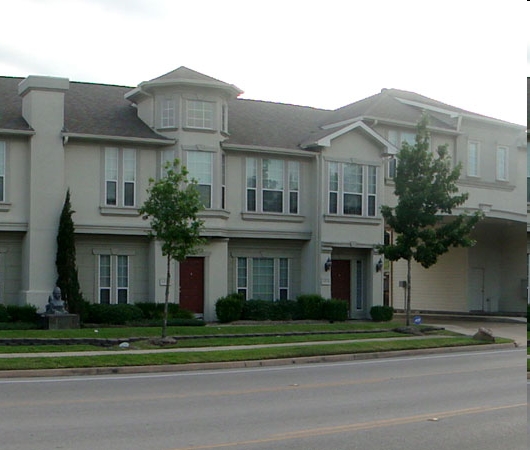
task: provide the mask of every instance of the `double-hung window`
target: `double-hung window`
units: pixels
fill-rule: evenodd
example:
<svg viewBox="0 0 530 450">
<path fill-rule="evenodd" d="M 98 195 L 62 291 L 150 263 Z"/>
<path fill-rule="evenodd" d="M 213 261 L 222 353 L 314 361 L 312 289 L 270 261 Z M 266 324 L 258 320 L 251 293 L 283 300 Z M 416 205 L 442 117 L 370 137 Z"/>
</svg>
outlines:
<svg viewBox="0 0 530 450">
<path fill-rule="evenodd" d="M 334 215 L 362 216 L 369 217 L 375 217 L 377 210 L 377 196 L 378 182 L 377 167 L 375 166 L 351 163 L 328 162 L 328 213 Z"/>
<path fill-rule="evenodd" d="M 504 146 L 497 147 L 496 168 L 496 179 L 500 181 L 508 181 L 508 147 Z"/>
<path fill-rule="evenodd" d="M 136 151 L 133 149 L 122 149 L 111 147 L 105 149 L 105 204 L 108 206 L 121 206 L 130 207 L 135 206 L 136 200 Z"/>
<path fill-rule="evenodd" d="M 5 192 L 6 162 L 6 145 L 4 141 L 0 141 L 0 202 L 5 202 L 6 196 Z"/>
<path fill-rule="evenodd" d="M 195 100 L 186 100 L 186 126 L 190 128 L 205 129 L 209 130 L 214 129 L 214 120 L 215 104 L 214 102 Z"/>
<path fill-rule="evenodd" d="M 415 145 L 416 139 L 416 134 L 411 132 L 402 131 L 394 130 L 388 130 L 388 138 L 389 142 L 393 144 L 399 150 L 403 145 L 405 143 L 411 146 Z M 394 156 L 388 160 L 388 170 L 387 174 L 388 178 L 394 178 L 396 173 L 397 164 L 397 160 Z"/>
<path fill-rule="evenodd" d="M 172 128 L 176 126 L 175 104 L 175 100 L 172 98 L 163 98 L 161 102 L 161 128 Z"/>
<path fill-rule="evenodd" d="M 527 145 L 527 203 L 530 203 L 530 145 L 528 142 Z"/>
<path fill-rule="evenodd" d="M 274 159 L 269 159 L 247 158 L 246 163 L 246 211 L 251 212 L 280 213 L 299 214 L 300 172 L 300 163 L 296 161 L 289 161 Z"/>
<path fill-rule="evenodd" d="M 129 302 L 129 256 L 123 255 L 100 254 L 98 264 L 98 297 L 99 303 L 106 304 L 125 304 Z"/>
<path fill-rule="evenodd" d="M 211 208 L 212 204 L 212 187 L 213 181 L 212 169 L 213 153 L 209 152 L 195 151 L 187 151 L 187 161 L 186 166 L 189 173 L 189 178 L 196 180 L 198 184 L 197 186 L 200 193 L 201 199 L 205 208 Z"/>
<path fill-rule="evenodd" d="M 289 258 L 271 258 L 265 257 L 255 258 L 239 257 L 237 260 L 237 292 L 243 295 L 245 299 L 268 300 L 268 301 L 281 300 L 285 300 L 289 298 Z"/>
<path fill-rule="evenodd" d="M 479 177 L 479 159 L 480 153 L 479 142 L 475 141 L 468 141 L 467 168 L 467 175 L 473 177 Z"/>
</svg>

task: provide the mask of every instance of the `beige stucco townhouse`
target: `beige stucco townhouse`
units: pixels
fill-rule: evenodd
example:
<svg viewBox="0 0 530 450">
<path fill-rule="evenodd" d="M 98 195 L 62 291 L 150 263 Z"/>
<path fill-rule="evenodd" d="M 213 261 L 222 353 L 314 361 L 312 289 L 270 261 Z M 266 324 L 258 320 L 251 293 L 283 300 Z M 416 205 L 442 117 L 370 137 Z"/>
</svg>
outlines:
<svg viewBox="0 0 530 450">
<path fill-rule="evenodd" d="M 146 238 L 148 224 L 137 213 L 146 198 L 149 177 L 163 177 L 163 162 L 178 157 L 197 180 L 206 209 L 201 213 L 207 245 L 181 265 L 175 264 L 170 299 L 210 320 L 215 320 L 215 300 L 231 292 L 241 292 L 248 299 L 293 299 L 305 292 L 348 300 L 351 318 L 366 317 L 371 306 L 386 303 L 402 309 L 403 290 L 398 285 L 404 278 L 403 264 L 385 262 L 374 246 L 392 237 L 386 230 L 379 211 L 381 205 L 394 203 L 392 178 L 396 153 L 402 141 L 413 141 L 416 124 L 424 111 L 430 115 L 432 146 L 447 143 L 454 161 L 464 164 L 459 188 L 471 194 L 462 210 L 484 210 L 486 218 L 476 229 L 477 244 L 473 249 L 454 249 L 429 270 L 414 268 L 413 309 L 425 311 L 522 312 L 525 306 L 527 273 L 524 252 L 526 150 L 523 144 L 523 127 L 462 110 L 413 93 L 391 89 L 333 111 L 237 98 L 241 89 L 184 67 L 139 85 L 135 88 L 74 82 L 52 77 L 0 78 L 0 302 L 6 304 L 33 304 L 43 308 L 56 280 L 55 261 L 57 226 L 66 191 L 70 189 L 76 229 L 77 260 L 82 291 L 89 301 L 107 303 L 162 302 L 165 288 L 165 262 L 158 243 Z"/>
</svg>

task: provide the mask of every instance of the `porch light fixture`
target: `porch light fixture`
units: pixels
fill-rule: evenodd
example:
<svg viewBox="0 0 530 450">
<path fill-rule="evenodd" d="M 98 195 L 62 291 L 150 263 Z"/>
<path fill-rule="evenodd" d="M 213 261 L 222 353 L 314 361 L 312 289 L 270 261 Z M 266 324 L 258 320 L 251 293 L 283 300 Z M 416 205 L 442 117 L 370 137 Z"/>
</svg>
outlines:
<svg viewBox="0 0 530 450">
<path fill-rule="evenodd" d="M 378 262 L 376 264 L 375 269 L 376 267 L 376 272 L 380 272 L 381 271 L 383 267 L 383 263 L 381 257 Z"/>
<path fill-rule="evenodd" d="M 328 256 L 328 258 L 324 265 L 324 268 L 326 272 L 330 271 L 332 264 L 332 262 L 330 258 Z"/>
</svg>

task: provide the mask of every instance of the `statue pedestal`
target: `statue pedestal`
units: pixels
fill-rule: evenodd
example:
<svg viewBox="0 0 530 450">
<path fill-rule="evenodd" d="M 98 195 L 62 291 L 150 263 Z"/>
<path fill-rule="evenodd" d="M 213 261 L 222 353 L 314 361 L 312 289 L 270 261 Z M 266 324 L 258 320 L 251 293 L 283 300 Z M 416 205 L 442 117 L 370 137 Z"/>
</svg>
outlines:
<svg viewBox="0 0 530 450">
<path fill-rule="evenodd" d="M 80 328 L 79 314 L 44 314 L 45 328 L 50 330 L 71 329 L 76 329 Z"/>
</svg>

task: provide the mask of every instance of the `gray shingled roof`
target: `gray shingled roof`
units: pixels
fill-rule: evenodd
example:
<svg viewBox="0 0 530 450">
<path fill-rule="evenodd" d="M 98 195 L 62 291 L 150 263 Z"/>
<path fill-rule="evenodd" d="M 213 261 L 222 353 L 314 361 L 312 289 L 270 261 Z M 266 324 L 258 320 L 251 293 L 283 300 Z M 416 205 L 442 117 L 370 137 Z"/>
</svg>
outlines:
<svg viewBox="0 0 530 450">
<path fill-rule="evenodd" d="M 441 109 L 483 117 L 411 92 L 392 89 L 385 89 L 375 95 L 332 111 L 307 107 L 253 100 L 235 99 L 228 104 L 229 137 L 225 144 L 298 149 L 303 144 L 310 144 L 332 132 L 338 128 L 324 130 L 322 126 L 340 123 L 355 118 L 374 118 L 408 124 L 412 127 L 420 120 L 422 107 L 404 103 L 398 99 L 426 104 Z M 167 139 L 154 131 L 138 118 L 136 108 L 123 96 L 133 88 L 120 86 L 72 82 L 65 96 L 65 132 L 131 138 Z M 22 101 L 17 88 L 22 78 L 0 77 L 0 129 L 25 130 L 31 129 L 21 115 Z M 183 67 L 157 78 L 160 79 L 194 79 L 200 81 L 220 81 Z M 456 119 L 446 114 L 429 111 L 432 126 L 450 131 L 456 130 Z"/>
<path fill-rule="evenodd" d="M 322 122 L 331 111 L 307 107 L 251 100 L 237 99 L 230 102 L 228 106 L 229 115 L 228 119 L 229 139 L 225 142 L 228 144 L 273 147 L 295 149 L 300 148 L 300 144 L 311 135 L 319 131 L 318 124 Z"/>
</svg>

